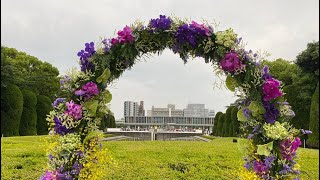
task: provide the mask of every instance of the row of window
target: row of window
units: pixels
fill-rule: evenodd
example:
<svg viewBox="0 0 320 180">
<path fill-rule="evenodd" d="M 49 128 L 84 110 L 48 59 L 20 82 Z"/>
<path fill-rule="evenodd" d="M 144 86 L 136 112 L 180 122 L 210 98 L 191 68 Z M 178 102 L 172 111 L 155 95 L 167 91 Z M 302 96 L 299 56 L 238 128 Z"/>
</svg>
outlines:
<svg viewBox="0 0 320 180">
<path fill-rule="evenodd" d="M 165 124 L 169 123 L 182 124 L 213 124 L 213 119 L 215 118 L 203 117 L 125 117 L 125 123 L 154 123 Z"/>
</svg>

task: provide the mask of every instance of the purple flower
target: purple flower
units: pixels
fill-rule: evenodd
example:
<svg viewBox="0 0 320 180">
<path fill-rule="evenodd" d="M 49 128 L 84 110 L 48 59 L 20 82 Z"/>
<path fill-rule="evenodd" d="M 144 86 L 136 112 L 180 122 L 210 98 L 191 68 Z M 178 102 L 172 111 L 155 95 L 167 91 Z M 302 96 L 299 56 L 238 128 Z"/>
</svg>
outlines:
<svg viewBox="0 0 320 180">
<path fill-rule="evenodd" d="M 154 31 L 159 32 L 157 31 L 162 31 L 170 29 L 171 25 L 172 22 L 170 18 L 168 18 L 164 15 L 160 15 L 160 17 L 156 19 L 151 19 L 149 25 L 150 27 L 154 29 Z"/>
<path fill-rule="evenodd" d="M 273 161 L 275 160 L 275 156 L 271 155 L 272 156 L 266 156 L 265 159 L 265 163 L 266 167 L 271 168 L 272 166 Z"/>
<path fill-rule="evenodd" d="M 252 133 L 258 132 L 258 131 L 260 127 L 259 125 L 256 125 L 253 130 L 252 132 L 254 132 Z"/>
<path fill-rule="evenodd" d="M 287 174 L 293 172 L 292 168 L 288 165 L 287 164 L 283 164 L 283 169 L 280 171 L 279 172 L 280 176 L 281 175 Z"/>
<path fill-rule="evenodd" d="M 110 41 L 112 46 L 113 46 L 119 43 L 119 40 L 115 38 L 112 38 L 111 41 Z"/>
<path fill-rule="evenodd" d="M 56 108 L 57 108 L 60 103 L 62 103 L 67 99 L 65 98 L 57 98 L 52 104 L 53 107 Z"/>
<path fill-rule="evenodd" d="M 269 101 L 278 97 L 282 96 L 284 94 L 279 90 L 280 82 L 278 80 L 272 79 L 267 79 L 265 83 L 264 83 L 262 88 L 263 90 L 264 95 L 263 100 L 265 101 Z"/>
<path fill-rule="evenodd" d="M 249 134 L 248 137 L 248 139 L 250 139 L 255 135 L 253 134 Z"/>
<path fill-rule="evenodd" d="M 275 107 L 273 103 L 265 101 L 263 101 L 263 105 L 266 111 L 267 112 L 263 115 L 267 123 L 274 124 L 276 120 L 279 116 L 280 114 L 279 110 Z"/>
<path fill-rule="evenodd" d="M 76 175 L 77 175 L 81 172 L 80 171 L 83 167 L 83 165 L 78 163 L 79 162 L 75 162 L 73 166 L 72 167 L 71 174 Z"/>
<path fill-rule="evenodd" d="M 243 115 L 246 116 L 244 117 L 248 119 L 251 113 L 252 113 L 251 109 L 250 111 L 247 107 L 243 109 Z"/>
<path fill-rule="evenodd" d="M 312 131 L 308 130 L 301 129 L 302 134 L 307 134 L 305 135 L 312 134 Z"/>
<path fill-rule="evenodd" d="M 90 82 L 86 83 L 86 84 L 82 86 L 82 89 L 75 91 L 75 95 L 80 96 L 86 97 L 84 98 L 87 99 L 91 97 L 99 94 L 99 90 L 97 86 L 94 82 Z"/>
<path fill-rule="evenodd" d="M 82 50 L 77 54 L 80 58 L 81 71 L 91 70 L 92 72 L 94 69 L 94 65 L 89 60 L 89 59 L 96 51 L 94 49 L 94 43 L 92 42 L 88 43 L 85 43 L 85 50 Z"/>
<path fill-rule="evenodd" d="M 66 102 L 66 105 L 68 110 L 64 112 L 66 114 L 76 119 L 77 120 L 81 118 L 82 116 L 82 106 L 77 104 L 73 104 L 75 103 L 71 100 L 70 102 Z"/>
<path fill-rule="evenodd" d="M 293 160 L 291 159 L 296 155 L 296 151 L 301 144 L 300 138 L 298 137 L 296 137 L 295 140 L 287 139 L 283 140 L 280 144 L 280 149 L 283 159 L 289 160 Z"/>
<path fill-rule="evenodd" d="M 261 177 L 263 177 L 263 176 L 268 174 L 269 172 L 269 171 L 266 165 L 262 162 L 258 160 L 256 162 L 256 159 L 253 163 L 253 168 L 256 173 Z"/>
<path fill-rule="evenodd" d="M 244 65 L 242 64 L 240 59 L 239 58 L 237 53 L 235 52 L 230 52 L 224 55 L 226 56 L 220 61 L 220 65 L 224 71 L 233 72 L 240 69 L 244 68 Z"/>
<path fill-rule="evenodd" d="M 47 170 L 45 174 L 39 178 L 41 179 L 39 180 L 55 180 L 55 174 L 54 173 Z"/>
<path fill-rule="evenodd" d="M 54 117 L 54 124 L 55 122 L 54 128 L 55 132 L 60 135 L 64 135 L 71 132 L 71 130 L 67 129 L 63 124 L 62 126 L 62 122 L 55 116 Z"/>
<path fill-rule="evenodd" d="M 266 64 L 263 69 L 264 73 L 262 77 L 264 80 L 272 79 L 272 77 L 269 73 L 269 68 Z"/>
</svg>

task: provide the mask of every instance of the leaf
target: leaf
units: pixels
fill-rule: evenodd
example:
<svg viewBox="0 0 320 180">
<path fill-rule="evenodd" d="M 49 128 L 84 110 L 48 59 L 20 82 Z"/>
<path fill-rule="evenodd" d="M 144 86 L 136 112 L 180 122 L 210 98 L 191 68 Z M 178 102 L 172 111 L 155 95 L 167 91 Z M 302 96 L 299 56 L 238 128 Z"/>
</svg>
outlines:
<svg viewBox="0 0 320 180">
<path fill-rule="evenodd" d="M 96 82 L 100 83 L 102 83 L 100 82 L 105 83 L 110 76 L 111 74 L 110 70 L 107 68 L 106 68 L 102 74 L 102 75 L 97 78 L 96 81 Z"/>
<path fill-rule="evenodd" d="M 252 111 L 252 115 L 255 117 L 259 116 L 260 115 L 265 113 L 266 111 L 261 102 L 253 101 L 252 101 L 248 107 L 249 110 Z"/>
<path fill-rule="evenodd" d="M 244 108 L 241 108 L 237 113 L 238 122 L 239 121 L 243 122 L 247 121 L 247 119 L 244 115 L 243 112 Z"/>
<path fill-rule="evenodd" d="M 102 98 L 103 96 L 103 101 L 105 104 L 109 103 L 112 99 L 112 95 L 109 90 L 107 90 L 102 93 L 101 94 Z"/>
<path fill-rule="evenodd" d="M 258 149 L 257 147 L 257 153 L 258 155 L 262 155 L 269 156 L 271 152 L 271 151 L 273 148 L 273 141 L 266 144 L 262 145 L 257 145 Z"/>
<path fill-rule="evenodd" d="M 236 84 L 236 80 L 232 77 L 231 76 L 227 76 L 226 81 L 226 85 L 229 90 L 233 92 L 235 91 Z"/>
<path fill-rule="evenodd" d="M 98 102 L 100 101 L 96 100 L 91 100 L 93 101 L 88 101 L 84 103 L 83 104 L 84 107 L 89 111 L 92 116 L 95 116 L 96 114 L 97 109 L 98 105 Z"/>
</svg>

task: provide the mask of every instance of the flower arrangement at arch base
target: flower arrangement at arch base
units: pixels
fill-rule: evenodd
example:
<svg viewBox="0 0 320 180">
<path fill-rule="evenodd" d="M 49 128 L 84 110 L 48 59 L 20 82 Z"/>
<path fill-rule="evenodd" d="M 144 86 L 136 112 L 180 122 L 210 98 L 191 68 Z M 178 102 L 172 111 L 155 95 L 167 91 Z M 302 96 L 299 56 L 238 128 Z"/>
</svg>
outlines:
<svg viewBox="0 0 320 180">
<path fill-rule="evenodd" d="M 73 69 L 60 81 L 63 94 L 52 103 L 55 109 L 49 114 L 47 119 L 50 125 L 51 141 L 48 151 L 48 166 L 41 179 L 102 179 L 107 164 L 111 162 L 111 158 L 106 150 L 102 150 L 101 143 L 102 134 L 97 130 L 103 115 L 111 113 L 107 105 L 111 100 L 112 96 L 107 89 L 109 84 L 114 80 L 120 77 L 125 70 L 129 69 L 143 56 L 155 53 L 159 54 L 165 49 L 170 49 L 186 63 L 189 57 L 202 57 L 206 63 L 210 63 L 218 72 L 224 73 L 226 77 L 226 87 L 237 94 L 241 100 L 238 106 L 239 111 L 237 115 L 241 125 L 242 137 L 248 139 L 248 151 L 243 168 L 238 176 L 243 179 L 298 179 L 299 167 L 295 160 L 297 148 L 302 144 L 298 136 L 302 134 L 311 134 L 309 130 L 297 130 L 290 125 L 290 119 L 295 116 L 289 104 L 285 100 L 281 82 L 271 76 L 267 66 L 262 67 L 259 62 L 261 58 L 260 54 L 245 50 L 242 38 L 238 38 L 232 29 L 215 32 L 213 27 L 205 23 L 189 22 L 175 18 L 171 18 L 160 14 L 160 17 L 149 21 L 147 27 L 140 22 L 125 27 L 117 33 L 116 37 L 101 40 L 96 50 L 94 42 L 85 43 L 85 49 L 78 53 L 81 67 L 81 71 Z"/>
</svg>

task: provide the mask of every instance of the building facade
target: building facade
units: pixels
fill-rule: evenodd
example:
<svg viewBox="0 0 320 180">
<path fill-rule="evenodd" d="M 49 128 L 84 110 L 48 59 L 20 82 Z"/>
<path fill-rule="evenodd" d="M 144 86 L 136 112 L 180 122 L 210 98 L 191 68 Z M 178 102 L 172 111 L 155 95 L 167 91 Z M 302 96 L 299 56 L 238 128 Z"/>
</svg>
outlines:
<svg viewBox="0 0 320 180">
<path fill-rule="evenodd" d="M 131 116 L 138 116 L 139 113 L 138 104 L 137 102 L 129 101 L 125 101 L 124 104 L 124 117 Z"/>
<path fill-rule="evenodd" d="M 175 105 L 173 104 L 169 104 L 168 103 L 167 108 L 155 108 L 153 105 L 152 108 L 149 112 L 148 110 L 147 116 L 158 117 L 174 117 L 183 116 L 183 110 L 177 109 L 175 109 Z"/>
<path fill-rule="evenodd" d="M 187 108 L 184 109 L 183 112 L 184 117 L 208 117 L 208 113 L 209 113 L 208 109 L 205 109 L 205 105 L 203 104 L 189 104 L 188 103 Z"/>
</svg>

